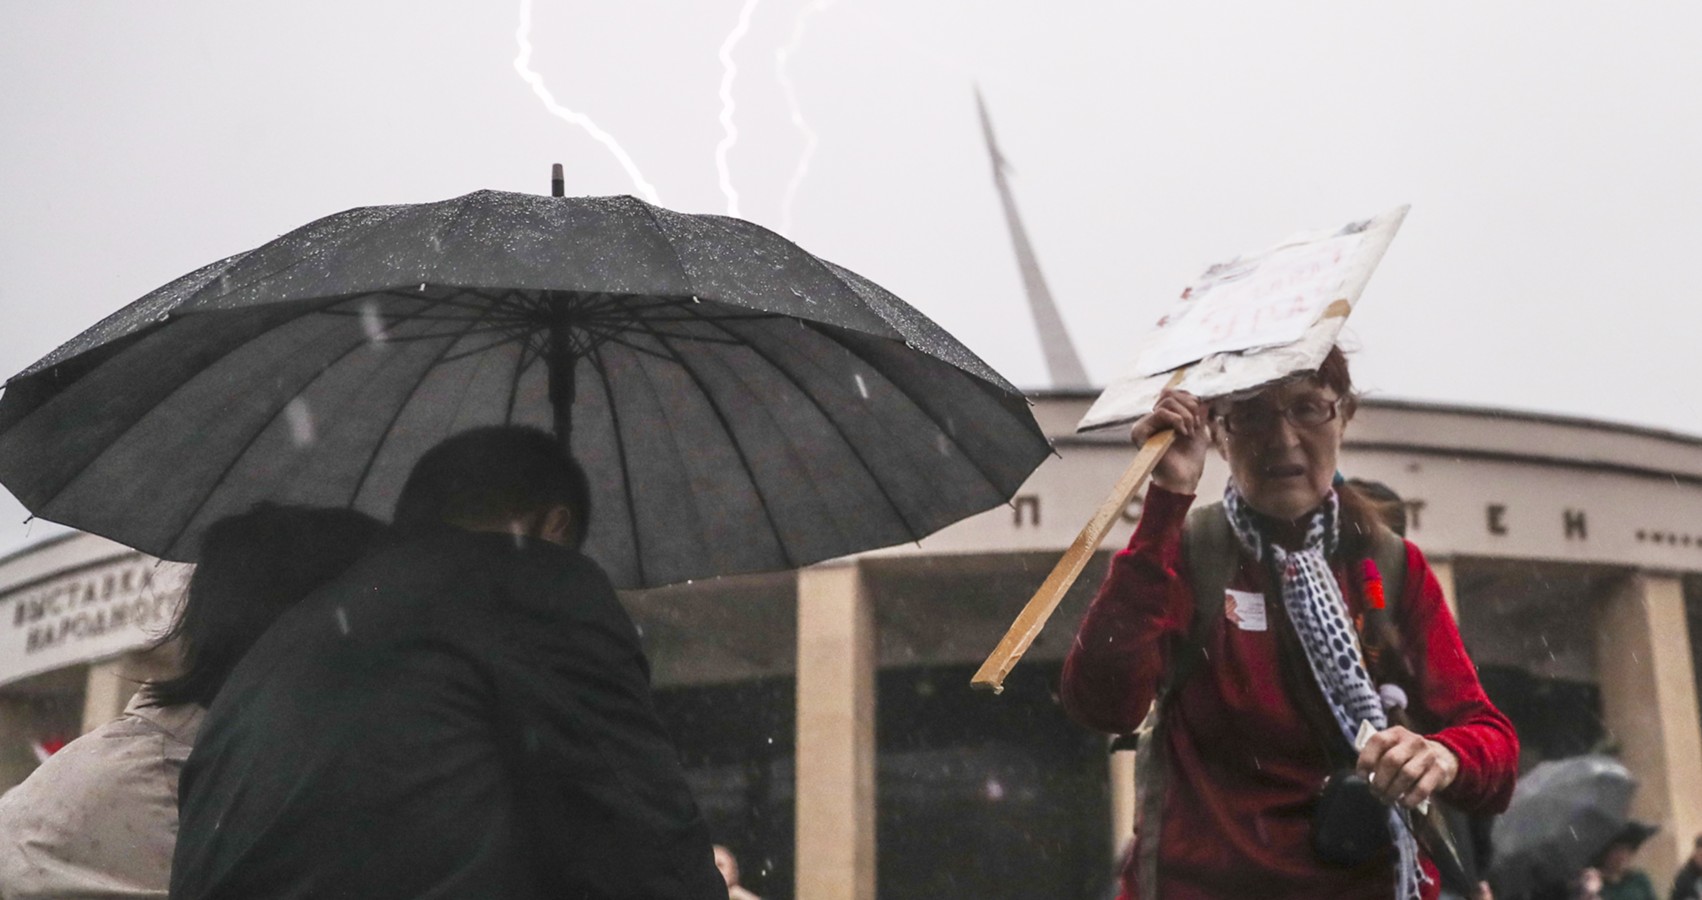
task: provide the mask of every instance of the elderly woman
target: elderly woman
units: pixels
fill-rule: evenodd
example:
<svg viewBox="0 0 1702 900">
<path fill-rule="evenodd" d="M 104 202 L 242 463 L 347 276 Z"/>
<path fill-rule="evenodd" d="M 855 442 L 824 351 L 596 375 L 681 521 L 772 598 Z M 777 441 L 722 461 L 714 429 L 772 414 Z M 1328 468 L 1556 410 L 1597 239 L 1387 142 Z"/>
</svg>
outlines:
<svg viewBox="0 0 1702 900">
<path fill-rule="evenodd" d="M 1355 401 L 1345 356 L 1335 348 L 1317 372 L 1210 406 L 1187 393 L 1169 392 L 1130 431 L 1135 444 L 1166 428 L 1177 436 L 1154 472 L 1141 519 L 1128 548 L 1117 555 L 1065 662 L 1061 698 L 1072 718 L 1107 733 L 1128 734 L 1149 722 L 1138 775 L 1144 788 L 1136 849 L 1123 873 L 1124 895 L 1142 900 L 1209 898 L 1436 898 L 1437 873 L 1413 835 L 1419 818 L 1410 812 L 1434 795 L 1465 811 L 1500 811 L 1511 797 L 1519 749 L 1512 726 L 1484 695 L 1437 582 L 1419 550 L 1388 533 L 1370 502 L 1336 479 L 1337 459 Z M 1327 777 L 1356 771 L 1370 781 L 1360 806 L 1375 827 L 1348 834 L 1349 844 L 1379 835 L 1352 863 L 1322 845 L 1318 797 Z M 1210 448 L 1228 460 L 1231 478 L 1221 506 L 1188 516 Z M 1193 557 L 1219 556 L 1221 598 L 1198 596 L 1212 559 L 1184 558 L 1184 539 Z M 1215 528 L 1227 535 L 1216 546 L 1193 533 Z M 1379 556 L 1392 571 L 1385 603 Z"/>
</svg>

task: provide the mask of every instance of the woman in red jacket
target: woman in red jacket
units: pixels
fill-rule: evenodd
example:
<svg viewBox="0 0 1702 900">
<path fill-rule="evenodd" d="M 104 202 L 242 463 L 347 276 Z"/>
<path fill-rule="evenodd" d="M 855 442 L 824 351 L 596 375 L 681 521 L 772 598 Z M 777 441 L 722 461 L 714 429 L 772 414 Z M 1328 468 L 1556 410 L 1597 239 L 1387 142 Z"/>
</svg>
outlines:
<svg viewBox="0 0 1702 900">
<path fill-rule="evenodd" d="M 1339 448 L 1355 402 L 1346 360 L 1336 348 L 1316 373 L 1286 381 L 1252 395 L 1209 405 L 1185 393 L 1169 392 L 1130 431 L 1135 444 L 1166 428 L 1177 438 L 1155 470 L 1139 524 L 1127 549 L 1120 552 L 1085 618 L 1063 669 L 1064 708 L 1082 724 L 1117 735 L 1135 732 L 1169 680 L 1152 754 L 1163 779 L 1142 804 L 1137 845 L 1123 876 L 1125 896 L 1142 900 L 1210 898 L 1435 898 L 1438 875 L 1413 838 L 1414 810 L 1434 795 L 1467 812 L 1499 812 L 1511 798 L 1519 747 L 1511 723 L 1486 699 L 1436 580 L 1417 547 L 1405 543 L 1404 589 L 1370 618 L 1387 624 L 1369 629 L 1366 581 L 1359 573 L 1380 524 L 1374 507 L 1353 489 L 1334 484 Z M 1222 513 L 1234 532 L 1222 618 L 1206 629 L 1195 625 L 1196 594 L 1183 555 L 1183 529 L 1208 453 L 1214 446 L 1230 465 Z M 1313 816 L 1324 779 L 1340 767 L 1355 767 L 1385 804 L 1390 841 L 1368 861 L 1351 866 L 1321 862 L 1312 845 Z M 1201 662 L 1178 677 L 1178 657 L 1199 651 Z M 1375 731 L 1359 752 L 1352 749 L 1362 731 Z"/>
</svg>

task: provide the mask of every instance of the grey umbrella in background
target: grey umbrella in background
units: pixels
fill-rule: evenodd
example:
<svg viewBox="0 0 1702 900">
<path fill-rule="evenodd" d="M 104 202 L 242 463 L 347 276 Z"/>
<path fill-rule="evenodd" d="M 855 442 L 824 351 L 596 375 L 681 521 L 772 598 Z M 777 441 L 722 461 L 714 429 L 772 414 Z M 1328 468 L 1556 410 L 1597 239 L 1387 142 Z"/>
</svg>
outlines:
<svg viewBox="0 0 1702 900">
<path fill-rule="evenodd" d="M 1520 779 L 1507 812 L 1495 822 L 1492 834 L 1493 860 L 1491 879 L 1497 896 L 1524 897 L 1534 890 L 1566 883 L 1591 863 L 1629 823 L 1628 812 L 1637 784 L 1627 768 L 1616 759 L 1598 754 L 1541 763 Z"/>
<path fill-rule="evenodd" d="M 191 560 L 204 527 L 259 500 L 352 507 L 386 517 L 413 461 L 442 438 L 470 427 L 502 423 L 531 424 L 557 434 L 587 467 L 593 486 L 594 522 L 585 548 L 621 587 L 652 586 L 711 576 L 788 568 L 924 536 L 959 519 L 1006 501 L 1050 450 L 1020 393 L 939 327 L 878 285 L 741 219 L 676 213 L 629 197 L 564 198 L 481 191 L 445 202 L 350 209 L 184 276 L 117 312 L 7 382 L 0 404 L 0 479 L 35 515 L 108 537 L 164 558 Z"/>
</svg>

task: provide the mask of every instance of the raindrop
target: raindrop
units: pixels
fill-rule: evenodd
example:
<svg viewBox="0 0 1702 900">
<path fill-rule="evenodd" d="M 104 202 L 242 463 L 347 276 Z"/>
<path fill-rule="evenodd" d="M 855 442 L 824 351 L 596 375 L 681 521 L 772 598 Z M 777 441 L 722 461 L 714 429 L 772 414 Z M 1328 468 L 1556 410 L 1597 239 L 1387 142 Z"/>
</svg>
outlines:
<svg viewBox="0 0 1702 900">
<path fill-rule="evenodd" d="M 948 440 L 944 432 L 936 435 L 936 447 L 941 456 L 949 456 L 950 453 Z"/>
<path fill-rule="evenodd" d="M 297 396 L 288 403 L 285 409 L 285 414 L 293 442 L 298 448 L 310 446 L 315 442 L 315 427 L 310 407 L 304 398 Z"/>
<path fill-rule="evenodd" d="M 341 606 L 335 608 L 334 612 L 340 633 L 344 636 L 348 636 L 351 631 L 345 608 Z"/>
<path fill-rule="evenodd" d="M 376 344 L 386 344 L 388 339 L 385 328 L 385 324 L 376 301 L 369 299 L 361 304 L 360 313 L 361 325 L 369 343 Z"/>
<path fill-rule="evenodd" d="M 860 373 L 854 373 L 854 378 L 857 389 L 863 400 L 868 400 L 870 395 L 865 381 Z"/>
<path fill-rule="evenodd" d="M 425 283 L 419 283 L 418 290 L 423 293 L 427 287 Z"/>
<path fill-rule="evenodd" d="M 995 778 L 989 778 L 986 783 L 985 789 L 986 795 L 989 800 L 996 801 L 1003 799 L 1005 795 L 1005 790 L 1001 783 Z"/>
</svg>

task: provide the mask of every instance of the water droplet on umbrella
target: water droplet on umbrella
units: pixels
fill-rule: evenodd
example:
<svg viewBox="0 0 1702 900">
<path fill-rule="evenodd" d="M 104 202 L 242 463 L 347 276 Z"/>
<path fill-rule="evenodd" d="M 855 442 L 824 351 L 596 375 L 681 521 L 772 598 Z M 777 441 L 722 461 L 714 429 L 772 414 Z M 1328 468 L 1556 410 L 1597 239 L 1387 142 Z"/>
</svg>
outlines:
<svg viewBox="0 0 1702 900">
<path fill-rule="evenodd" d="M 335 618 L 337 622 L 340 633 L 345 636 L 349 635 L 351 631 L 345 608 L 341 606 L 337 606 L 334 611 Z"/>
<path fill-rule="evenodd" d="M 285 414 L 293 442 L 298 448 L 312 445 L 315 440 L 315 427 L 311 410 L 306 400 L 299 396 L 292 399 L 285 408 Z"/>
<path fill-rule="evenodd" d="M 870 397 L 865 381 L 860 373 L 854 373 L 854 378 L 857 389 L 862 399 L 866 400 Z"/>
</svg>

